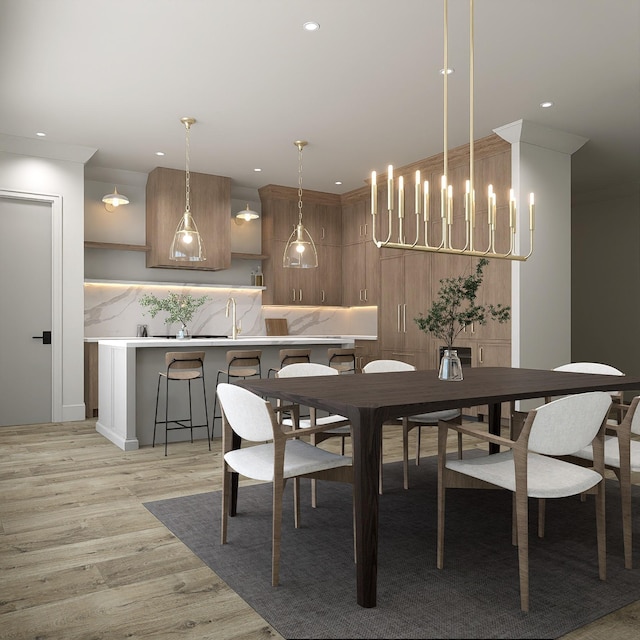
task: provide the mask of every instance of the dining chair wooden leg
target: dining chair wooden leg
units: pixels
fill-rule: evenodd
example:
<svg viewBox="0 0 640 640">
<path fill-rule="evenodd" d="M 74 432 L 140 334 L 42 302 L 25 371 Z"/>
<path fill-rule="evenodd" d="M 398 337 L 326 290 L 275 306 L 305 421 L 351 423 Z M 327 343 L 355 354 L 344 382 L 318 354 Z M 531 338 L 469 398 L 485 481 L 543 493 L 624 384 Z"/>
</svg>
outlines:
<svg viewBox="0 0 640 640">
<path fill-rule="evenodd" d="M 378 492 L 381 496 L 383 493 L 383 440 L 381 437 L 380 446 L 379 468 L 378 479 Z"/>
<path fill-rule="evenodd" d="M 405 416 L 402 421 L 402 427 L 403 431 L 402 435 L 403 439 L 403 483 L 404 489 L 409 489 L 408 468 L 408 446 L 409 424 L 408 420 Z M 420 429 L 418 426 L 418 437 L 419 439 Z"/>
<path fill-rule="evenodd" d="M 279 580 L 279 564 L 281 540 L 282 506 L 284 487 L 284 480 L 281 478 L 274 478 L 273 484 L 272 523 L 272 586 L 278 586 Z"/>
<path fill-rule="evenodd" d="M 529 612 L 529 573 L 528 550 L 528 500 L 526 491 L 518 491 L 516 488 L 516 508 L 517 536 L 519 567 L 520 588 L 521 602 L 521 610 L 525 612 Z"/>
<path fill-rule="evenodd" d="M 596 504 L 597 542 L 598 552 L 599 577 L 601 581 L 606 581 L 606 523 L 605 500 L 605 481 L 604 479 L 597 485 Z"/>
<path fill-rule="evenodd" d="M 230 491 L 231 485 L 230 470 L 225 462 L 223 460 L 223 475 L 222 496 L 221 529 L 221 544 L 226 544 L 227 538 L 227 534 L 228 516 L 230 500 Z"/>
<path fill-rule="evenodd" d="M 293 481 L 294 507 L 294 525 L 296 529 L 300 527 L 300 478 L 296 477 Z"/>
<path fill-rule="evenodd" d="M 545 532 L 545 524 L 546 504 L 546 500 L 541 497 L 538 501 L 538 538 L 544 538 Z"/>
</svg>

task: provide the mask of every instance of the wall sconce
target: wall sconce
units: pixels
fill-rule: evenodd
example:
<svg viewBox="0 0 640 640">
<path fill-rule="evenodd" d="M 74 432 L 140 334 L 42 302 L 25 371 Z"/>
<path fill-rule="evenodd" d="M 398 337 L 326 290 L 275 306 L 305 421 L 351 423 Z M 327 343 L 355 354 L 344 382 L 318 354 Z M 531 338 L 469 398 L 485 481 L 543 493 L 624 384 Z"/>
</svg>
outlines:
<svg viewBox="0 0 640 640">
<path fill-rule="evenodd" d="M 102 198 L 102 202 L 104 203 L 106 211 L 111 212 L 119 206 L 129 204 L 129 199 L 125 196 L 117 192 L 117 188 L 114 186 L 114 192 L 106 195 Z"/>
<path fill-rule="evenodd" d="M 236 224 L 240 225 L 246 222 L 257 219 L 261 216 L 255 211 L 254 211 L 249 208 L 249 204 L 247 202 L 246 209 L 241 211 L 236 214 L 234 220 Z"/>
</svg>

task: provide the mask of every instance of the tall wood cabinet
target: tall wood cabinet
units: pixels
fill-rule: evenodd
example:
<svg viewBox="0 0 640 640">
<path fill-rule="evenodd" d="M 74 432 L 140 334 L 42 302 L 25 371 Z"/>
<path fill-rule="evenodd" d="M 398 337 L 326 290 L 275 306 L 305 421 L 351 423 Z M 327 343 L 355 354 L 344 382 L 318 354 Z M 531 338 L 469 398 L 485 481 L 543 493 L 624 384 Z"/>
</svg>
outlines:
<svg viewBox="0 0 640 640">
<path fill-rule="evenodd" d="M 259 190 L 262 212 L 262 246 L 269 256 L 263 263 L 265 289 L 263 296 L 263 304 L 302 305 L 342 305 L 342 213 L 339 195 L 310 191 L 303 191 L 303 223 L 313 238 L 318 254 L 318 267 L 309 269 L 284 268 L 282 264 L 282 258 L 287 241 L 298 222 L 299 216 L 297 189 L 272 185 L 267 185 Z"/>
<path fill-rule="evenodd" d="M 230 235 L 230 219 L 231 203 L 230 190 L 231 178 L 190 172 L 190 208 L 205 246 L 206 261 L 194 263 L 169 260 L 169 252 L 175 231 L 185 208 L 185 171 L 159 167 L 149 173 L 146 186 L 146 241 L 150 248 L 146 255 L 146 267 L 208 270 L 228 269 L 231 264 Z"/>
<path fill-rule="evenodd" d="M 342 263 L 342 274 L 343 306 L 361 306 L 376 305 L 379 299 L 380 277 L 380 268 L 379 263 L 380 251 L 372 242 L 371 226 L 370 201 L 362 193 L 356 201 L 352 193 L 348 200 L 343 200 L 342 215 L 342 234 L 343 240 Z"/>
</svg>

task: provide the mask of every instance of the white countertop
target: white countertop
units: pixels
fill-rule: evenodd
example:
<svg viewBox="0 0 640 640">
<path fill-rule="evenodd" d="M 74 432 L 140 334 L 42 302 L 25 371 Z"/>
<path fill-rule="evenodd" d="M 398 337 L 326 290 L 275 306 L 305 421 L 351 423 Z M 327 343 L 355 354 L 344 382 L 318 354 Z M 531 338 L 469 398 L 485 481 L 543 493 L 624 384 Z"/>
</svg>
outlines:
<svg viewBox="0 0 640 640">
<path fill-rule="evenodd" d="M 350 342 L 357 340 L 376 340 L 377 336 L 365 335 L 323 335 L 319 336 L 307 335 L 290 335 L 286 336 L 240 336 L 235 340 L 228 338 L 194 338 L 184 339 L 148 337 L 144 338 L 132 337 L 91 337 L 85 338 L 85 342 L 97 342 L 113 346 L 140 347 L 196 346 L 232 346 L 240 344 L 255 345 L 332 344 Z"/>
</svg>

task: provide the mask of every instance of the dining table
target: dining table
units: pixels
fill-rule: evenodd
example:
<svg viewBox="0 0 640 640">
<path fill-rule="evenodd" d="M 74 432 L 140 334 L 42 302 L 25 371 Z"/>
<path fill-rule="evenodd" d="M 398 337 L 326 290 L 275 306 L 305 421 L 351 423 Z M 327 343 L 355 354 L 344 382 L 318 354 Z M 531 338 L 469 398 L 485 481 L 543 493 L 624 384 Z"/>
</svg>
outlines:
<svg viewBox="0 0 640 640">
<path fill-rule="evenodd" d="M 356 598 L 359 605 L 366 608 L 375 607 L 377 598 L 378 531 L 378 480 L 383 424 L 398 418 L 428 412 L 488 405 L 488 431 L 499 435 L 501 428 L 501 403 L 526 399 L 550 397 L 593 391 L 640 390 L 640 376 L 617 376 L 507 367 L 465 368 L 463 381 L 439 380 L 437 370 L 425 370 L 295 378 L 247 379 L 236 383 L 267 399 L 273 398 L 346 416 L 351 423 L 356 552 Z"/>
</svg>

